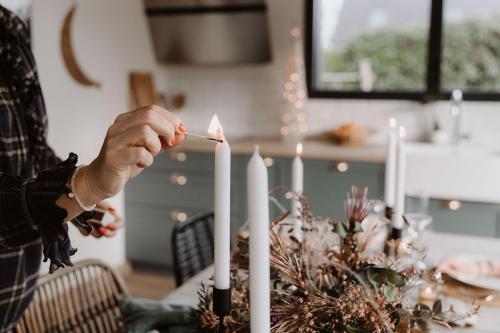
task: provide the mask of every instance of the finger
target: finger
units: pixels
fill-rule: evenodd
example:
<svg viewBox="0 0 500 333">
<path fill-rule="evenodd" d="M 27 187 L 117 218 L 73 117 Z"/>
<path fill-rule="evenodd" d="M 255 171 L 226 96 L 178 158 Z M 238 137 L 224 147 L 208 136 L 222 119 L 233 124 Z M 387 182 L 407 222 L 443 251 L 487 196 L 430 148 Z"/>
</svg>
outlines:
<svg viewBox="0 0 500 333">
<path fill-rule="evenodd" d="M 123 226 L 123 225 L 122 221 L 116 221 L 116 222 L 108 224 L 106 227 L 111 230 L 115 231 L 122 228 Z"/>
<path fill-rule="evenodd" d="M 104 211 L 109 211 L 111 207 L 112 208 L 110 204 L 105 200 L 103 201 L 102 201 L 96 204 L 96 208 Z"/>
<path fill-rule="evenodd" d="M 184 134 L 176 134 L 174 140 L 168 144 L 162 143 L 162 148 L 161 152 L 163 152 L 167 150 L 176 146 L 182 142 L 186 139 L 186 135 Z"/>
<path fill-rule="evenodd" d="M 172 122 L 167 120 L 156 110 L 149 110 L 141 113 L 135 113 L 132 117 L 126 118 L 128 119 L 116 123 L 109 128 L 108 133 L 108 137 L 114 137 L 134 127 L 145 125 L 151 127 L 165 144 L 164 146 L 172 145 L 172 142 L 175 136 L 176 130 L 175 126 Z"/>
<path fill-rule="evenodd" d="M 151 166 L 153 163 L 153 156 L 148 150 L 143 147 L 127 147 L 122 149 L 124 150 L 120 152 L 121 157 L 121 161 L 124 165 L 128 166 L 135 165 L 140 168 L 145 168 Z"/>
<path fill-rule="evenodd" d="M 162 144 L 158 135 L 150 126 L 146 125 L 138 125 L 127 130 L 114 137 L 110 138 L 108 142 L 111 147 L 117 147 L 130 146 L 143 147 L 147 149 L 153 156 L 157 155 L 162 149 Z"/>
<path fill-rule="evenodd" d="M 155 107 L 155 105 L 147 105 L 128 112 L 123 113 L 117 116 L 114 123 L 116 123 L 121 122 L 130 118 L 133 117 L 139 113 L 143 112 L 146 110 L 151 109 Z"/>
<path fill-rule="evenodd" d="M 186 129 L 184 125 L 179 117 L 173 113 L 165 109 L 158 106 L 155 106 L 155 110 L 163 117 L 173 124 L 175 129 L 175 133 L 178 134 L 182 134 L 186 133 Z"/>
<path fill-rule="evenodd" d="M 168 121 L 169 123 L 173 125 L 174 129 L 174 133 L 181 134 L 186 133 L 186 128 L 179 117 L 173 113 L 157 105 L 153 105 L 138 109 L 134 112 L 139 115 L 139 117 L 147 118 L 152 115 L 157 115 Z"/>
<path fill-rule="evenodd" d="M 181 133 L 181 125 L 184 125 L 183 124 L 179 117 L 177 116 L 173 113 L 157 105 L 152 105 L 142 108 L 138 109 L 134 111 L 136 114 L 142 115 L 146 115 L 151 112 L 156 113 L 160 116 L 167 120 L 172 124 L 173 124 L 176 132 Z M 185 126 L 184 129 L 185 131 Z"/>
<path fill-rule="evenodd" d="M 99 227 L 99 232 L 105 237 L 110 238 L 108 237 L 112 237 L 116 235 L 116 232 L 105 227 L 101 227 L 100 229 Z"/>
</svg>

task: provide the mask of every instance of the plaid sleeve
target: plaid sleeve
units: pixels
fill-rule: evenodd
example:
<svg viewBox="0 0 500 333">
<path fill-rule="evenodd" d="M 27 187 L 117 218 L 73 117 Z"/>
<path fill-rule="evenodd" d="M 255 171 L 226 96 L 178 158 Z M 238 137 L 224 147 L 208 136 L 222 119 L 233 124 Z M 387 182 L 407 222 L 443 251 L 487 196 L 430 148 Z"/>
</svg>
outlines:
<svg viewBox="0 0 500 333">
<path fill-rule="evenodd" d="M 29 34 L 27 28 L 16 17 L 12 17 L 6 22 L 12 26 L 10 29 L 10 38 L 4 36 L 0 42 L 0 55 L 3 59 L 4 65 L 0 66 L 0 70 L 8 72 L 6 76 L 3 80 L 5 86 L 9 89 L 11 99 L 15 98 L 20 101 L 19 109 L 22 109 L 23 127 L 22 131 L 28 137 L 29 149 L 29 156 L 27 156 L 34 171 L 37 172 L 53 166 L 61 161 L 47 143 L 47 116 L 42 91 L 39 82 L 35 59 L 31 50 L 29 42 Z M 0 27 L 0 37 L 1 35 L 1 25 Z"/>
<path fill-rule="evenodd" d="M 12 247 L 24 244 L 39 238 L 39 235 L 26 218 L 22 207 L 21 196 L 23 181 L 21 177 L 0 173 L 0 246 L 5 247 Z"/>
<path fill-rule="evenodd" d="M 53 167 L 39 173 L 37 177 L 33 179 L 24 180 L 20 177 L 8 175 L 0 173 L 0 243 L 5 247 L 13 247 L 23 245 L 41 237 L 45 259 L 51 261 L 50 273 L 60 267 L 73 265 L 69 257 L 76 251 L 71 246 L 65 221 L 67 214 L 66 210 L 57 206 L 55 202 L 61 195 L 69 191 L 66 184 L 75 169 L 78 157 L 74 154 L 70 154 L 69 158 Z"/>
</svg>

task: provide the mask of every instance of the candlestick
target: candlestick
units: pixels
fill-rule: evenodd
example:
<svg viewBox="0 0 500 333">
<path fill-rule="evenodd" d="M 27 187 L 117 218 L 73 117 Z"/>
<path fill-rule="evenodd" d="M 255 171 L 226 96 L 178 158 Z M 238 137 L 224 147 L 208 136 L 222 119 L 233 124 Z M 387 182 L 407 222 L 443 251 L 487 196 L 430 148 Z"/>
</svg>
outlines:
<svg viewBox="0 0 500 333">
<path fill-rule="evenodd" d="M 401 231 L 403 228 L 403 218 L 405 203 L 405 189 L 406 167 L 406 159 L 405 144 L 404 140 L 406 135 L 405 129 L 402 125 L 399 129 L 399 138 L 397 146 L 397 172 L 396 187 L 395 206 L 392 226 L 393 228 Z"/>
<path fill-rule="evenodd" d="M 396 167 L 397 143 L 396 120 L 392 117 L 389 122 L 389 132 L 387 146 L 387 154 L 385 168 L 385 191 L 384 189 L 386 207 L 393 208 L 395 203 L 396 175 Z"/>
<path fill-rule="evenodd" d="M 259 153 L 259 147 L 256 146 L 253 154 L 247 166 L 247 188 L 249 235 L 249 263 L 250 285 L 250 324 L 251 332 L 266 333 L 270 333 L 270 268 L 269 227 L 268 184 L 268 178 L 267 169 Z"/>
<path fill-rule="evenodd" d="M 292 180 L 291 182 L 293 194 L 296 196 L 292 198 L 291 207 L 291 216 L 293 220 L 293 235 L 298 242 L 302 242 L 303 238 L 302 231 L 302 222 L 300 217 L 301 213 L 301 204 L 299 200 L 298 200 L 303 191 L 303 163 L 301 157 L 303 149 L 302 143 L 298 143 L 296 147 L 296 156 L 293 161 L 292 166 Z"/>
</svg>

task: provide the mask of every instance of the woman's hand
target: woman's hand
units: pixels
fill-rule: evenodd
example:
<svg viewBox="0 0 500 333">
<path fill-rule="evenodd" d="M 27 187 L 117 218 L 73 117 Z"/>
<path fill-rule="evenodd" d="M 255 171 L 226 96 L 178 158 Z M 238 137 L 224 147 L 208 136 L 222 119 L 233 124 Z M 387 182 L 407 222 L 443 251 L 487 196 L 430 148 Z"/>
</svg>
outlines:
<svg viewBox="0 0 500 333">
<path fill-rule="evenodd" d="M 158 106 L 148 106 L 118 116 L 113 125 L 109 128 L 101 150 L 98 157 L 88 166 L 80 169 L 76 177 L 74 190 L 85 205 L 91 205 L 114 196 L 120 192 L 128 181 L 136 176 L 145 168 L 151 165 L 155 156 L 164 151 L 175 146 L 185 138 L 186 129 L 178 117 L 166 110 Z"/>
</svg>

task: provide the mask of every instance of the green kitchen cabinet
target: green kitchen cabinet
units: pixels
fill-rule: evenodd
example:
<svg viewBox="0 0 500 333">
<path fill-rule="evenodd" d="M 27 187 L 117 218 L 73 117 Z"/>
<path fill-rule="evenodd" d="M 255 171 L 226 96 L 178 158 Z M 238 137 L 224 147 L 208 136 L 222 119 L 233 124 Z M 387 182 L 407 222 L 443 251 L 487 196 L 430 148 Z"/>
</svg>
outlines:
<svg viewBox="0 0 500 333">
<path fill-rule="evenodd" d="M 304 193 L 309 198 L 314 214 L 325 217 L 332 217 L 338 219 L 344 218 L 344 203 L 353 185 L 357 186 L 361 188 L 368 187 L 368 197 L 374 199 L 379 199 L 383 197 L 384 175 L 384 164 L 341 161 L 333 161 L 314 159 L 304 160 Z"/>
<path fill-rule="evenodd" d="M 126 255 L 129 260 L 143 263 L 166 266 L 172 266 L 171 237 L 172 231 L 175 225 L 175 210 L 180 208 L 151 206 L 127 202 L 126 207 Z M 185 207 L 184 211 L 188 211 Z"/>
<path fill-rule="evenodd" d="M 171 267 L 172 262 L 171 237 L 175 224 L 185 220 L 193 214 L 213 208 L 213 182 L 214 160 L 212 153 L 194 152 L 176 150 L 168 154 L 162 154 L 153 165 L 126 186 L 126 251 L 128 260 Z M 368 198 L 383 199 L 384 175 L 384 163 L 368 163 L 348 161 L 317 159 L 303 159 L 304 167 L 304 192 L 309 198 L 314 214 L 325 217 L 344 218 L 344 203 L 352 185 L 369 188 Z M 493 237 L 500 237 L 500 205 L 481 203 L 461 202 L 459 208 L 450 206 L 448 201 L 433 199 L 429 203 L 429 213 L 434 219 L 433 227 L 434 231 Z M 231 169 L 231 226 L 233 236 L 247 219 L 247 186 L 246 167 L 251 154 L 233 154 Z M 271 193 L 285 209 L 290 209 L 290 201 L 285 194 L 291 190 L 291 172 L 292 158 L 271 156 L 263 156 L 268 170 L 268 182 Z M 281 211 L 274 203 L 270 203 L 270 211 L 271 219 L 281 215 Z M 416 199 L 407 196 L 407 211 L 412 211 Z"/>
<path fill-rule="evenodd" d="M 196 213 L 208 210 L 213 208 L 213 176 L 214 163 L 213 154 L 184 152 L 175 151 L 169 154 L 160 155 L 153 166 L 147 169 L 138 177 L 132 180 L 125 189 L 127 231 L 126 236 L 126 254 L 128 259 L 133 261 L 170 267 L 172 263 L 171 240 L 172 232 L 175 224 L 184 221 Z M 236 155 L 232 157 L 231 186 L 231 221 L 233 236 L 246 219 L 243 209 L 246 205 L 245 197 L 246 179 L 246 157 Z"/>
<path fill-rule="evenodd" d="M 498 205 L 485 203 L 455 201 L 454 204 L 447 200 L 442 200 L 434 199 L 429 201 L 429 214 L 433 217 L 434 221 L 432 226 L 433 230 L 441 232 L 464 234 L 470 235 L 492 237 L 500 237 L 500 211 Z"/>
<path fill-rule="evenodd" d="M 174 207 L 166 206 L 162 207 L 155 205 L 149 205 L 133 203 L 128 202 L 126 206 L 127 227 L 126 238 L 126 255 L 128 259 L 134 262 L 171 267 L 173 263 L 171 238 L 173 230 L 178 220 L 177 214 L 185 214 L 188 216 L 199 212 L 199 209 L 178 206 Z M 236 213 L 232 213 L 231 216 L 232 221 L 241 221 L 241 216 Z"/>
</svg>

